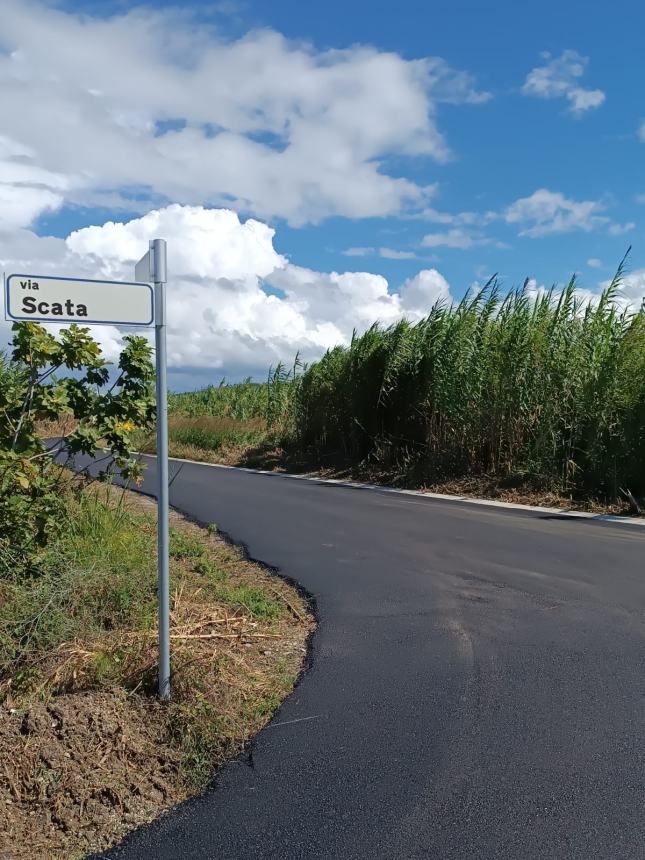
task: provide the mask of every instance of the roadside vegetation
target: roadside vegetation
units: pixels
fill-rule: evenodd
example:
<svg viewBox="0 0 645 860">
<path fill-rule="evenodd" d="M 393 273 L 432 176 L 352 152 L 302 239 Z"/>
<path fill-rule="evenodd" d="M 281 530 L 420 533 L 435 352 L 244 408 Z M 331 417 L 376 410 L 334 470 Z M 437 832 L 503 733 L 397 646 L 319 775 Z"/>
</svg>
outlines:
<svg viewBox="0 0 645 860">
<path fill-rule="evenodd" d="M 622 268 L 600 298 L 592 303 L 578 293 L 573 279 L 563 291 L 533 292 L 527 287 L 503 296 L 496 279 L 455 306 L 437 305 L 416 325 L 403 321 L 385 329 L 376 324 L 306 368 L 284 375 L 280 382 L 278 409 L 254 412 L 254 420 L 264 420 L 263 439 L 228 449 L 228 462 L 263 463 L 377 478 L 408 485 L 495 495 L 510 493 L 523 498 L 629 507 L 636 513 L 645 489 L 645 312 L 625 310 L 619 301 Z M 209 402 L 235 403 L 237 386 L 222 386 L 214 402 L 204 391 L 181 395 L 172 405 L 185 422 L 190 415 L 191 403 L 199 404 L 200 421 L 211 414 Z M 272 379 L 257 391 L 258 404 L 269 403 Z M 238 393 L 247 397 L 249 382 Z"/>
<path fill-rule="evenodd" d="M 12 356 L 0 362 L 0 609 L 0 855 L 9 858 L 78 858 L 116 842 L 124 833 L 209 783 L 218 765 L 239 753 L 291 690 L 302 667 L 313 620 L 303 599 L 291 586 L 248 560 L 219 536 L 216 524 L 204 528 L 171 514 L 171 633 L 173 664 L 173 699 L 168 705 L 157 702 L 156 510 L 152 501 L 114 486 L 105 470 L 96 481 L 63 468 L 68 453 L 92 454 L 105 444 L 125 474 L 136 482 L 142 467 L 131 454 L 133 435 L 147 432 L 152 422 L 152 370 L 149 347 L 141 337 L 127 340 L 116 377 L 108 378 L 108 367 L 86 331 L 73 326 L 56 339 L 35 324 L 16 325 Z M 44 420 L 70 429 L 53 444 L 59 460 L 54 461 L 35 425 Z"/>
<path fill-rule="evenodd" d="M 169 394 L 169 444 L 173 456 L 206 461 L 215 459 L 219 462 L 237 463 L 244 452 L 256 449 L 262 453 L 271 440 L 279 440 L 291 409 L 294 390 L 293 381 L 298 379 L 301 364 L 297 357 L 291 370 L 280 364 L 269 372 L 266 382 L 257 384 L 249 379 L 233 385 L 222 382 L 197 391 Z M 155 449 L 154 430 L 147 429 L 136 433 L 134 444 L 138 451 L 152 453 Z"/>
</svg>

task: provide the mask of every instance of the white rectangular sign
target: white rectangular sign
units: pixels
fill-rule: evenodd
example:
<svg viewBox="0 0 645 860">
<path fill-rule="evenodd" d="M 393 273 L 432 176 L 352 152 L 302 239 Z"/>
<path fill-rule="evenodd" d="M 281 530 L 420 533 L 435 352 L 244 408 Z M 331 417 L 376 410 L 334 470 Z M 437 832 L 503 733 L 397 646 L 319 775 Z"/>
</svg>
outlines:
<svg viewBox="0 0 645 860">
<path fill-rule="evenodd" d="M 154 311 L 153 290 L 150 284 L 116 282 L 31 275 L 13 274 L 6 279 L 5 296 L 5 318 L 9 320 L 29 320 L 41 322 L 150 326 L 154 325 Z"/>
</svg>

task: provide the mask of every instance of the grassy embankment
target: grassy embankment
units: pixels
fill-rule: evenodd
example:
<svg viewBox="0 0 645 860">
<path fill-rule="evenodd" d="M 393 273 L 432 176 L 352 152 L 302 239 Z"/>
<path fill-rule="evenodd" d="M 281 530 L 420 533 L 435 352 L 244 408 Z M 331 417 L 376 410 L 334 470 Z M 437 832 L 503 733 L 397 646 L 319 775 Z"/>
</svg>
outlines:
<svg viewBox="0 0 645 860">
<path fill-rule="evenodd" d="M 219 385 L 192 392 L 169 394 L 169 442 L 172 455 L 191 459 L 236 464 L 256 448 L 262 453 L 272 441 L 278 442 L 282 435 L 280 429 L 288 411 L 293 389 L 291 383 L 295 375 L 294 371 L 287 371 L 280 365 L 269 373 L 266 383 L 255 383 L 248 380 L 232 386 L 223 382 Z M 155 452 L 154 434 L 140 434 L 135 439 L 137 449 L 144 452 Z"/>
<path fill-rule="evenodd" d="M 284 465 L 384 480 L 412 486 L 522 500 L 618 509 L 626 506 L 625 498 L 645 496 L 645 313 L 620 308 L 620 273 L 599 301 L 588 305 L 571 282 L 564 291 L 533 295 L 526 289 L 502 296 L 495 282 L 455 307 L 437 306 L 418 324 L 402 322 L 383 330 L 376 325 L 345 347 L 336 347 L 294 379 L 283 373 L 265 385 L 223 386 L 172 398 L 171 449 L 177 455 L 228 462 Z M 236 414 L 237 399 L 245 405 L 243 414 Z"/>
<path fill-rule="evenodd" d="M 0 754 L 4 778 L 0 784 L 0 855 L 21 858 L 73 858 L 113 843 L 127 831 L 208 784 L 218 764 L 240 752 L 292 688 L 303 662 L 312 619 L 301 597 L 290 586 L 248 560 L 218 537 L 216 528 L 202 529 L 173 513 L 171 544 L 173 699 L 167 707 L 156 701 L 156 533 L 154 507 L 148 500 L 101 486 L 69 494 L 68 515 L 27 576 L 12 561 L 11 546 L 0 546 Z"/>
</svg>

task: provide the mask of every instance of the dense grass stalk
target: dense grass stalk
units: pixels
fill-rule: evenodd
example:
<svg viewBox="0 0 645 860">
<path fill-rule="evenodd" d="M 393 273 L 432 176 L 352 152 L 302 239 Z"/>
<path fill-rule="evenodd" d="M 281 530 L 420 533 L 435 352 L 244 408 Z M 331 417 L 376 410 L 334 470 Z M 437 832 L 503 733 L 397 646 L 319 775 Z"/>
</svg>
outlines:
<svg viewBox="0 0 645 860">
<path fill-rule="evenodd" d="M 623 264 L 602 296 L 590 303 L 576 290 L 575 278 L 562 290 L 535 291 L 527 281 L 521 289 L 502 295 L 495 277 L 477 294 L 469 294 L 457 305 L 436 304 L 423 320 L 413 324 L 404 320 L 384 329 L 376 324 L 360 335 L 355 332 L 349 345 L 335 347 L 306 369 L 297 359 L 292 369 L 279 364 L 262 384 L 246 380 L 238 385 L 219 384 L 197 392 L 171 395 L 170 404 L 177 430 L 192 444 L 216 450 L 226 445 L 255 444 L 267 437 L 320 464 L 369 462 L 388 469 L 412 473 L 417 481 L 433 482 L 482 475 L 564 493 L 617 498 L 624 489 L 645 496 L 645 310 L 627 309 L 620 293 Z"/>
<path fill-rule="evenodd" d="M 321 459 L 346 458 L 400 468 L 414 468 L 421 478 L 429 481 L 480 474 L 522 479 L 563 492 L 581 492 L 616 497 L 622 487 L 643 495 L 645 486 L 645 312 L 624 310 L 619 298 L 622 266 L 613 282 L 595 303 L 582 302 L 573 279 L 561 293 L 532 291 L 527 284 L 502 298 L 495 280 L 454 307 L 438 304 L 416 325 L 403 321 L 384 329 L 376 325 L 344 347 L 336 347 L 305 371 L 290 396 L 291 442 Z"/>
<path fill-rule="evenodd" d="M 229 386 L 223 379 L 218 386 L 212 385 L 198 391 L 177 393 L 169 393 L 169 412 L 188 417 L 197 417 L 206 416 L 220 418 L 229 418 L 242 421 L 265 416 L 266 410 L 266 394 L 262 385 L 253 382 L 248 378 L 241 383 Z"/>
</svg>

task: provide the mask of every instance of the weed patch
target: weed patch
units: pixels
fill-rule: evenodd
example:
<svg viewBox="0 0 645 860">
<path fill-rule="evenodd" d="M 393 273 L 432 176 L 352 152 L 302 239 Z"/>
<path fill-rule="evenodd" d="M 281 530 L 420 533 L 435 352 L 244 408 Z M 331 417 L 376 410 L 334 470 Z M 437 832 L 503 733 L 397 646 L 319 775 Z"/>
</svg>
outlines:
<svg viewBox="0 0 645 860">
<path fill-rule="evenodd" d="M 288 585 L 248 560 L 219 536 L 171 513 L 171 624 L 173 699 L 166 708 L 155 700 L 157 643 L 155 504 L 144 498 L 101 486 L 67 499 L 69 526 L 41 552 L 38 577 L 4 570 L 0 582 L 0 749 L 7 779 L 0 789 L 0 852 L 18 858 L 76 857 L 116 842 L 126 831 L 208 784 L 219 764 L 240 752 L 292 688 L 303 661 L 312 621 L 299 595 Z"/>
<path fill-rule="evenodd" d="M 176 530 L 178 529 L 170 529 L 170 546 L 169 550 L 171 558 L 180 559 L 188 559 L 199 558 L 205 554 L 205 547 L 203 542 L 199 536 Z"/>
</svg>

